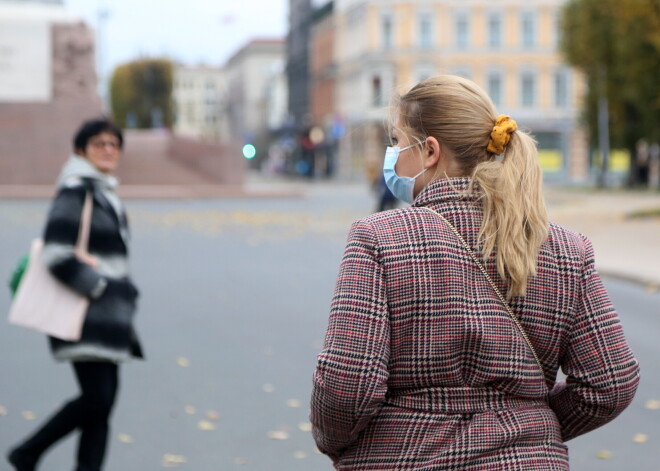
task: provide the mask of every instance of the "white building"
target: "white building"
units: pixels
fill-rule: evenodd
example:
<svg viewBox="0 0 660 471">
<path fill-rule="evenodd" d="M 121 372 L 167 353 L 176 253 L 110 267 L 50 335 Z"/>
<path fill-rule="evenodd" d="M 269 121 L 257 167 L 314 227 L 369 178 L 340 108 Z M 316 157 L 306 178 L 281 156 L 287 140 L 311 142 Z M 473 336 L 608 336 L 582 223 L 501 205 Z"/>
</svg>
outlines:
<svg viewBox="0 0 660 471">
<path fill-rule="evenodd" d="M 258 144 L 267 143 L 268 134 L 286 117 L 286 93 L 283 75 L 285 56 L 284 48 L 286 43 L 281 39 L 254 39 L 239 50 L 230 58 L 224 67 L 227 84 L 221 127 L 223 131 L 222 139 L 237 141 L 241 144 L 256 144 L 259 158 L 261 152 L 267 150 Z"/>
<path fill-rule="evenodd" d="M 202 65 L 198 66 L 175 65 L 174 72 L 173 99 L 175 104 L 175 114 L 174 131 L 179 134 L 202 139 L 213 142 L 219 141 L 221 136 L 221 118 L 223 106 L 223 100 L 226 94 L 226 76 L 221 68 Z"/>
</svg>

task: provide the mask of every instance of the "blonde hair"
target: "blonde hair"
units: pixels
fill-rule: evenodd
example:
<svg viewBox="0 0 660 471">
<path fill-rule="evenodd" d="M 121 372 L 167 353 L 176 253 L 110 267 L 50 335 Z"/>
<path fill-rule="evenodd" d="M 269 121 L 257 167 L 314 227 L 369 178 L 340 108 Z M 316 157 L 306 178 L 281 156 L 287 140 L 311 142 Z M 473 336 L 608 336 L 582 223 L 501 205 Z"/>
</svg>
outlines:
<svg viewBox="0 0 660 471">
<path fill-rule="evenodd" d="M 464 175 L 472 178 L 469 192 L 478 191 L 483 205 L 483 220 L 478 237 L 478 243 L 485 259 L 495 255 L 498 274 L 509 283 L 507 298 L 526 294 L 528 279 L 536 274 L 539 250 L 548 235 L 548 217 L 542 193 L 542 173 L 538 163 L 536 143 L 529 135 L 519 130 L 512 132 L 500 162 L 495 154 L 487 150 L 497 115 L 494 105 L 484 91 L 471 81 L 455 76 L 445 75 L 425 80 L 397 99 L 393 108 L 398 117 L 397 128 L 419 143 L 428 137 L 435 137 L 452 155 Z M 437 171 L 433 179 L 441 178 Z"/>
</svg>

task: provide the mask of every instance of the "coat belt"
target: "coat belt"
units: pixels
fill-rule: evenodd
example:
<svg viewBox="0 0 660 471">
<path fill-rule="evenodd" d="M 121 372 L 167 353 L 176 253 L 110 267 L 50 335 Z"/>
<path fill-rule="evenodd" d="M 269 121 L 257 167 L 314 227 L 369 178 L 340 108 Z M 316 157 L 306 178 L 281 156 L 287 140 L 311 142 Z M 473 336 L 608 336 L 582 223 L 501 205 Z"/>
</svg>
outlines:
<svg viewBox="0 0 660 471">
<path fill-rule="evenodd" d="M 385 404 L 396 407 L 419 410 L 436 413 L 456 414 L 477 413 L 513 409 L 524 407 L 547 407 L 547 401 L 545 397 L 526 398 L 512 395 L 505 392 L 490 388 L 460 387 L 448 387 L 446 388 L 434 388 L 407 390 L 391 390 L 385 398 Z"/>
</svg>

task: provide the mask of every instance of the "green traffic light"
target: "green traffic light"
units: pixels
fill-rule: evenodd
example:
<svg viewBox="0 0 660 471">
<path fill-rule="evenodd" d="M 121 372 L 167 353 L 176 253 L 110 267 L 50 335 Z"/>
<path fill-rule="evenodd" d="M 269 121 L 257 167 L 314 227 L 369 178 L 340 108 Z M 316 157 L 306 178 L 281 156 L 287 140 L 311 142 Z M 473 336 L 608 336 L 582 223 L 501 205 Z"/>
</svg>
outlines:
<svg viewBox="0 0 660 471">
<path fill-rule="evenodd" d="M 245 144 L 242 151 L 243 152 L 243 156 L 247 159 L 251 159 L 255 157 L 256 155 L 256 149 L 254 145 L 250 144 Z"/>
</svg>

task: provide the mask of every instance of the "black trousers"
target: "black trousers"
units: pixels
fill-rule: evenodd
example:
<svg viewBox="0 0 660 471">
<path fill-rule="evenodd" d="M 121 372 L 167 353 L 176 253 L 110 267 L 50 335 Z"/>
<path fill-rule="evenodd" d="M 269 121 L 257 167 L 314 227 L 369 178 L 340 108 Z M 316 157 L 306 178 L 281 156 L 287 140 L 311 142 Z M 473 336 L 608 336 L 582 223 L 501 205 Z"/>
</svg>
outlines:
<svg viewBox="0 0 660 471">
<path fill-rule="evenodd" d="M 36 460 L 51 446 L 74 430 L 79 429 L 81 433 L 78 447 L 76 471 L 100 471 L 102 466 L 106 450 L 109 430 L 109 417 L 116 399 L 118 388 L 118 364 L 107 362 L 72 362 L 81 392 L 80 396 L 66 404 L 53 416 L 31 437 L 18 447 L 25 455 L 32 456 Z"/>
</svg>

